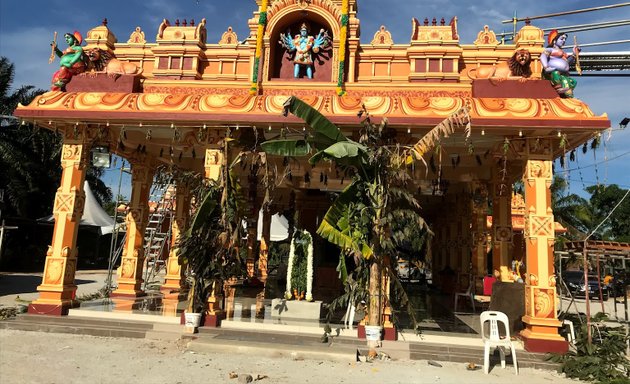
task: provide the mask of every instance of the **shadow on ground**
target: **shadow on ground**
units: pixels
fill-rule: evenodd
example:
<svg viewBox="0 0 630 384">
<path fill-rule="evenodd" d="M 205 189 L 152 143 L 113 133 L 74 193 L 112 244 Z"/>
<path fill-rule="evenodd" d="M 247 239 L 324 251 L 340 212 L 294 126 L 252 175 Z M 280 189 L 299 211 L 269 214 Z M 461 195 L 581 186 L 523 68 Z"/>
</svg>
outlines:
<svg viewBox="0 0 630 384">
<path fill-rule="evenodd" d="M 0 296 L 26 293 L 37 292 L 37 286 L 42 283 L 42 277 L 37 275 L 21 274 L 0 274 Z M 97 280 L 86 280 L 76 279 L 75 282 L 76 285 L 95 283 Z"/>
</svg>

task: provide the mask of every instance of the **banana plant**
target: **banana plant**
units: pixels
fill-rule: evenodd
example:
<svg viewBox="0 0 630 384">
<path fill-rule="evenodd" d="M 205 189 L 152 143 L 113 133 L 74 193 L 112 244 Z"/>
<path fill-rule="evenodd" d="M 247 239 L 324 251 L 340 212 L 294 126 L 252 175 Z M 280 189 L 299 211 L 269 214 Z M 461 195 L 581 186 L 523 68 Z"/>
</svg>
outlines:
<svg viewBox="0 0 630 384">
<path fill-rule="evenodd" d="M 312 107 L 295 97 L 290 97 L 284 105 L 284 115 L 292 114 L 300 118 L 313 129 L 313 134 L 301 137 L 273 140 L 262 143 L 262 149 L 270 155 L 289 156 L 307 156 L 314 152 L 308 161 L 312 166 L 323 160 L 330 160 L 343 169 L 352 169 L 355 175 L 352 181 L 338 196 L 326 213 L 317 231 L 320 236 L 342 249 L 338 269 L 341 278 L 345 284 L 349 277 L 345 262 L 345 255 L 354 256 L 357 265 L 369 270 L 369 286 L 365 287 L 369 292 L 369 325 L 381 325 L 382 310 L 385 304 L 381 302 L 382 278 L 385 274 L 397 285 L 396 291 L 402 294 L 401 304 L 406 306 L 415 323 L 413 311 L 396 275 L 397 266 L 396 247 L 407 241 L 408 227 L 415 226 L 426 240 L 431 236 L 431 232 L 419 213 L 419 203 L 407 189 L 411 178 L 408 171 L 416 159 L 421 159 L 425 152 L 442 137 L 451 133 L 462 120 L 458 117 L 442 123 L 412 147 L 403 147 L 391 142 L 386 118 L 380 125 L 373 124 L 365 108 L 358 114 L 364 118 L 359 143 L 343 135 L 338 127 Z M 425 244 L 424 240 L 415 244 Z"/>
</svg>

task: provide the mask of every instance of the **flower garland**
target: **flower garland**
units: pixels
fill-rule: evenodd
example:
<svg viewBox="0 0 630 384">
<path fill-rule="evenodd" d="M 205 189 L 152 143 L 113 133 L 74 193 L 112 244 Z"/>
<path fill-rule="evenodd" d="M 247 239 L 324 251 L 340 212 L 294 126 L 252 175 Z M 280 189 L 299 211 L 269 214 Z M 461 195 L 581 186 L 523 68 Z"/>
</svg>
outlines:
<svg viewBox="0 0 630 384">
<path fill-rule="evenodd" d="M 294 243 L 295 234 L 294 237 L 291 239 L 289 255 L 287 271 L 286 285 L 285 298 L 288 300 L 292 298 L 291 285 L 291 279 L 293 268 L 295 257 L 295 241 Z"/>
<path fill-rule="evenodd" d="M 312 289 L 313 283 L 313 240 L 311 235 L 308 231 L 304 230 L 304 234 L 306 237 L 308 242 L 307 255 L 307 276 L 306 299 L 308 302 L 313 301 Z"/>
<path fill-rule="evenodd" d="M 296 243 L 301 242 L 302 253 L 306 249 L 306 301 L 313 301 L 312 289 L 313 281 L 313 240 L 311 234 L 305 230 L 301 231 L 296 231 L 291 241 L 287 271 L 287 279 L 285 295 L 285 299 L 291 299 L 293 296 L 291 289 L 296 287 L 291 285 L 298 284 L 294 281 L 292 281 L 293 270 L 299 262 L 296 258 Z"/>
<path fill-rule="evenodd" d="M 259 71 L 260 59 L 262 51 L 263 43 L 263 36 L 264 32 L 267 22 L 267 10 L 268 0 L 262 0 L 260 10 L 257 34 L 256 48 L 254 64 L 252 82 L 249 93 L 252 95 L 256 95 L 258 92 L 258 75 Z"/>
<path fill-rule="evenodd" d="M 346 93 L 343 89 L 344 82 L 345 64 L 346 55 L 347 33 L 349 18 L 349 0 L 343 0 L 341 14 L 342 12 L 341 21 L 340 41 L 339 56 L 339 63 L 337 89 L 337 95 L 342 96 Z"/>
</svg>

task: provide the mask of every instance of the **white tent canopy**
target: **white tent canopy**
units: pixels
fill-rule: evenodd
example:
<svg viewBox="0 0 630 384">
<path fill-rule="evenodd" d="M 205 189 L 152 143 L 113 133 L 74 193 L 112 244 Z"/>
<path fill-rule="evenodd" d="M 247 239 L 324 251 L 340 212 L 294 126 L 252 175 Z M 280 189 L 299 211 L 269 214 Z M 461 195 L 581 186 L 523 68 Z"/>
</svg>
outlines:
<svg viewBox="0 0 630 384">
<path fill-rule="evenodd" d="M 79 225 L 99 227 L 102 235 L 108 234 L 112 233 L 115 224 L 114 219 L 107 214 L 99 204 L 89 186 L 86 180 L 84 183 L 85 201 L 84 211 Z M 54 223 L 54 215 L 49 216 L 38 219 L 38 222 L 50 223 Z"/>
<path fill-rule="evenodd" d="M 279 214 L 274 214 L 271 218 L 270 241 L 282 241 L 288 238 L 288 226 L 289 228 L 288 220 L 283 216 Z M 262 236 L 263 226 L 263 211 L 262 208 L 259 212 L 259 215 L 257 229 L 257 239 L 261 240 Z"/>
<path fill-rule="evenodd" d="M 271 219 L 270 240 L 275 242 L 284 240 L 288 238 L 288 226 L 289 228 L 288 220 L 283 216 L 279 214 L 274 214 Z M 263 218 L 263 211 L 262 208 L 259 212 L 259 216 L 257 226 L 257 240 L 261 240 L 262 236 Z M 243 219 L 242 225 L 245 230 L 247 227 L 247 221 Z"/>
</svg>

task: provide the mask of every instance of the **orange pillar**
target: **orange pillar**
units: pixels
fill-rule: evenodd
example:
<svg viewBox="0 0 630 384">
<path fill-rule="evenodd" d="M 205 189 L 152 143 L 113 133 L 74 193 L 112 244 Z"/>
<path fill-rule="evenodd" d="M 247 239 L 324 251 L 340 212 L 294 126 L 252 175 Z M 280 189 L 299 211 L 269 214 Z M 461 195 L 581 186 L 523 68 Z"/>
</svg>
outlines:
<svg viewBox="0 0 630 384">
<path fill-rule="evenodd" d="M 225 313 L 222 308 L 223 304 L 223 284 L 219 284 L 218 282 L 214 282 L 207 300 L 207 308 L 205 316 L 204 325 L 211 327 L 216 327 L 220 326 L 221 320 L 225 317 Z M 225 162 L 226 160 L 222 150 L 214 148 L 207 148 L 205 152 L 204 169 L 206 178 L 215 181 L 220 181 L 222 177 L 222 167 L 226 166 Z"/>
<path fill-rule="evenodd" d="M 126 223 L 127 231 L 125 243 L 122 253 L 121 264 L 117 271 L 117 278 L 118 288 L 110 294 L 114 297 L 139 297 L 146 294 L 142 291 L 142 275 L 145 257 L 144 241 L 145 229 L 148 221 L 149 209 L 148 201 L 154 173 L 154 169 L 148 166 L 146 159 L 144 162 L 136 161 L 131 161 L 132 183 L 131 199 L 128 213 L 126 217 Z"/>
<path fill-rule="evenodd" d="M 272 216 L 269 209 L 263 209 L 262 224 L 262 231 L 260 243 L 258 266 L 258 279 L 264 283 L 267 279 L 267 270 L 268 256 L 270 244 L 270 236 L 271 220 Z"/>
<path fill-rule="evenodd" d="M 561 323 L 557 318 L 555 276 L 553 264 L 554 256 L 554 220 L 552 211 L 550 186 L 552 181 L 552 152 L 544 149 L 552 146 L 541 146 L 531 142 L 529 151 L 527 165 L 523 179 L 525 190 L 525 203 L 527 208 L 525 216 L 526 265 L 527 271 L 525 291 L 525 315 L 523 319 L 527 328 L 521 332 L 526 350 L 533 352 L 549 352 L 566 353 L 568 349 L 568 342 L 557 333 Z"/>
<path fill-rule="evenodd" d="M 37 289 L 40 293 L 38 298 L 29 305 L 27 313 L 47 315 L 66 315 L 69 309 L 76 305 L 75 297 L 77 287 L 74 282 L 77 260 L 77 250 L 76 245 L 79 223 L 83 213 L 85 198 L 83 187 L 88 159 L 89 150 L 88 129 L 84 128 L 66 129 L 61 157 L 62 175 L 60 185 L 55 196 L 53 211 L 55 222 L 52 243 L 48 248 L 42 281 Z"/>
<path fill-rule="evenodd" d="M 468 194 L 462 196 L 458 196 L 457 207 L 459 214 L 458 243 L 459 255 L 459 268 L 462 272 L 471 273 L 471 248 L 470 243 L 471 235 L 471 214 L 470 199 Z"/>
<path fill-rule="evenodd" d="M 176 246 L 180 238 L 182 232 L 187 225 L 190 215 L 190 190 L 183 184 L 176 185 L 175 200 L 175 210 L 173 219 L 171 223 L 171 243 L 169 255 L 167 262 L 167 270 L 164 283 L 160 289 L 164 294 L 181 292 L 184 282 L 184 270 L 180 267 L 178 250 Z"/>
<path fill-rule="evenodd" d="M 500 270 L 501 265 L 510 268 L 511 259 L 510 250 L 513 235 L 511 221 L 511 206 L 512 184 L 504 173 L 508 170 L 496 167 L 494 171 L 493 188 L 493 198 L 492 202 L 493 214 L 493 219 L 492 223 L 493 227 L 493 270 Z"/>
</svg>

